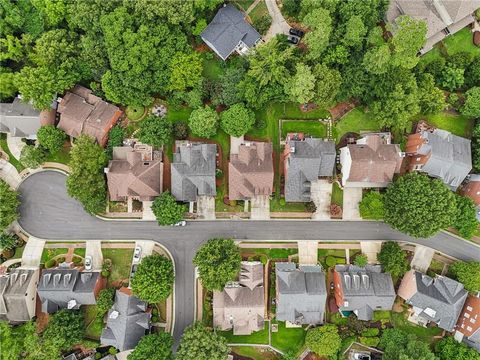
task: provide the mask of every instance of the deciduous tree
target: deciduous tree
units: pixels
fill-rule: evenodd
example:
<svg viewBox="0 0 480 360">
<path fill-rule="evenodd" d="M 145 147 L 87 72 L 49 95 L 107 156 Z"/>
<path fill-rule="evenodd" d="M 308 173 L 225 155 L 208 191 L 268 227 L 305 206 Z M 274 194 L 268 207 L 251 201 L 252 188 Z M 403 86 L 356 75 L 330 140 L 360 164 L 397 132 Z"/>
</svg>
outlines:
<svg viewBox="0 0 480 360">
<path fill-rule="evenodd" d="M 85 332 L 85 326 L 83 313 L 78 310 L 71 310 L 64 309 L 60 310 L 50 317 L 47 327 L 43 333 L 42 336 L 44 344 L 47 348 L 51 347 L 61 350 L 68 350 L 75 344 L 79 343 L 83 337 Z"/>
<path fill-rule="evenodd" d="M 215 290 L 222 291 L 227 281 L 234 281 L 240 270 L 241 260 L 240 250 L 233 240 L 229 239 L 210 239 L 198 250 L 193 260 L 193 262 L 198 268 L 202 285 L 209 290 Z"/>
<path fill-rule="evenodd" d="M 441 85 L 448 90 L 453 91 L 459 88 L 463 85 L 465 80 L 464 75 L 464 69 L 448 66 L 443 69 L 441 76 Z"/>
<path fill-rule="evenodd" d="M 442 90 L 435 86 L 435 81 L 433 75 L 427 73 L 423 74 L 419 82 L 419 103 L 422 114 L 435 114 L 440 112 L 446 108 L 445 94 Z"/>
<path fill-rule="evenodd" d="M 360 15 L 353 15 L 346 23 L 346 30 L 343 41 L 345 45 L 354 47 L 361 46 L 363 42 L 365 36 L 367 32 L 367 29 L 364 24 Z"/>
<path fill-rule="evenodd" d="M 155 199 L 152 206 L 152 210 L 156 218 L 159 225 L 172 225 L 182 220 L 184 214 L 187 210 L 185 205 L 178 204 L 174 196 L 170 192 L 166 191 L 159 196 Z"/>
<path fill-rule="evenodd" d="M 393 227 L 403 232 L 412 236 L 426 238 L 436 234 L 439 230 L 452 225 L 457 212 L 454 194 L 438 179 L 431 179 L 424 175 L 414 172 L 400 177 L 396 182 L 387 189 L 385 196 L 385 221 Z"/>
<path fill-rule="evenodd" d="M 114 304 L 115 288 L 106 288 L 101 290 L 98 296 L 96 304 L 97 308 L 97 318 L 103 319 L 104 316 L 113 305 Z"/>
<path fill-rule="evenodd" d="M 309 12 L 303 19 L 303 24 L 312 30 L 304 36 L 304 42 L 308 47 L 309 51 L 307 57 L 312 60 L 318 60 L 329 44 L 330 36 L 332 29 L 332 19 L 328 10 L 318 8 Z"/>
<path fill-rule="evenodd" d="M 23 166 L 34 169 L 39 167 L 45 160 L 45 153 L 42 148 L 31 145 L 25 145 L 21 151 L 20 159 L 19 159 Z"/>
<path fill-rule="evenodd" d="M 302 104 L 307 104 L 314 98 L 315 94 L 314 87 L 315 89 L 315 77 L 312 72 L 310 67 L 302 63 L 298 63 L 296 66 L 296 72 L 294 76 L 292 76 L 291 80 L 285 84 L 285 91 L 292 101 Z"/>
<path fill-rule="evenodd" d="M 395 277 L 401 277 L 404 273 L 408 271 L 409 265 L 405 253 L 396 242 L 390 241 L 382 244 L 381 251 L 377 255 L 377 259 L 381 264 L 384 271 L 389 273 Z"/>
<path fill-rule="evenodd" d="M 225 360 L 229 352 L 226 339 L 205 326 L 201 322 L 197 322 L 186 328 L 183 334 L 178 351 L 175 356 L 176 360 L 189 360 L 193 359 L 200 360 Z"/>
<path fill-rule="evenodd" d="M 457 341 L 451 336 L 447 336 L 437 343 L 435 347 L 436 353 L 438 356 L 439 360 L 480 360 L 480 354 L 474 349 L 469 347 L 463 343 Z"/>
<path fill-rule="evenodd" d="M 165 331 L 161 333 L 147 335 L 142 337 L 132 353 L 130 353 L 127 357 L 128 360 L 142 360 L 146 359 L 153 360 L 172 360 L 172 351 L 173 339 L 171 335 Z"/>
<path fill-rule="evenodd" d="M 245 107 L 244 103 L 239 103 L 233 105 L 228 109 L 221 113 L 220 118 L 220 125 L 223 130 L 228 134 L 235 137 L 239 137 L 243 135 L 249 131 L 253 126 L 255 122 L 255 115 L 253 111 Z"/>
<path fill-rule="evenodd" d="M 57 153 L 61 150 L 66 139 L 66 134 L 60 129 L 52 125 L 45 125 L 40 128 L 37 132 L 37 137 L 39 144 L 53 154 Z"/>
<path fill-rule="evenodd" d="M 412 69 L 419 61 L 418 53 L 425 43 L 427 31 L 427 23 L 423 20 L 416 20 L 407 15 L 401 15 L 395 19 L 395 24 L 389 24 L 388 29 L 393 32 L 393 36 L 391 39 L 391 44 L 393 48 L 392 59 L 392 65 Z"/>
<path fill-rule="evenodd" d="M 478 222 L 476 218 L 477 213 L 475 204 L 470 198 L 458 195 L 456 195 L 456 201 L 457 213 L 455 218 L 453 222 L 453 226 L 458 230 L 460 235 L 465 238 L 470 239 L 473 235 L 478 226 Z"/>
<path fill-rule="evenodd" d="M 131 282 L 132 292 L 142 300 L 151 303 L 156 303 L 166 299 L 171 293 L 173 289 L 174 279 L 174 271 L 173 264 L 171 260 L 162 255 L 149 255 L 151 256 L 144 257 L 138 266 Z"/>
<path fill-rule="evenodd" d="M 139 131 L 138 136 L 140 141 L 147 144 L 157 147 L 170 143 L 172 134 L 173 127 L 171 122 L 165 119 L 152 115 L 150 115 L 140 123 Z"/>
<path fill-rule="evenodd" d="M 305 342 L 308 348 L 318 355 L 327 357 L 332 358 L 336 356 L 341 346 L 341 339 L 338 330 L 337 326 L 330 324 L 325 324 L 325 325 L 308 330 L 306 337 Z"/>
<path fill-rule="evenodd" d="M 480 291 L 480 262 L 468 262 L 456 261 L 451 265 L 449 270 L 456 278 L 460 282 L 461 282 L 468 291 L 475 292 Z"/>
<path fill-rule="evenodd" d="M 201 58 L 199 53 L 194 52 L 189 54 L 178 52 L 180 53 L 175 54 L 169 65 L 170 78 L 168 88 L 171 91 L 186 91 L 187 89 L 191 89 L 200 85 L 201 84 L 203 67 Z"/>
<path fill-rule="evenodd" d="M 192 133 L 197 136 L 202 137 L 209 138 L 217 134 L 218 120 L 218 115 L 214 110 L 207 106 L 206 107 L 193 110 L 189 118 L 189 127 Z"/>
<path fill-rule="evenodd" d="M 122 146 L 124 138 L 125 138 L 126 134 L 125 129 L 120 125 L 116 125 L 109 131 L 108 138 L 108 142 L 105 150 L 108 156 L 111 157 L 113 152 L 113 147 L 115 147 Z"/>
<path fill-rule="evenodd" d="M 18 193 L 9 186 L 4 180 L 0 179 L 0 232 L 3 232 L 11 223 L 17 219 L 19 215 L 17 210 L 20 203 L 18 197 Z"/>
<path fill-rule="evenodd" d="M 470 89 L 465 93 L 465 101 L 464 106 L 460 109 L 462 114 L 471 117 L 480 117 L 480 87 L 474 87 Z"/>
<path fill-rule="evenodd" d="M 314 101 L 317 105 L 321 107 L 325 107 L 329 106 L 333 102 L 337 95 L 342 84 L 342 80 L 340 72 L 338 70 L 329 68 L 325 65 L 321 64 L 317 64 L 313 69 L 313 74 L 315 77 L 315 92 Z"/>
</svg>

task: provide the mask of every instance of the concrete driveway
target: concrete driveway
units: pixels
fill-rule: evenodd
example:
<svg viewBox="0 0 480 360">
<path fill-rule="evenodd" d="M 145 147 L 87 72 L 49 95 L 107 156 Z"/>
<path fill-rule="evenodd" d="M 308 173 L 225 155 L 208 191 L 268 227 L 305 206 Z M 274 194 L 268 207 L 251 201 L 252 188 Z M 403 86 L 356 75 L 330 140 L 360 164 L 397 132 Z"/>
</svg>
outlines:
<svg viewBox="0 0 480 360">
<path fill-rule="evenodd" d="M 298 247 L 299 265 L 316 265 L 318 261 L 318 241 L 298 241 Z"/>
<path fill-rule="evenodd" d="M 415 249 L 414 256 L 411 262 L 411 267 L 421 272 L 426 273 L 430 265 L 434 255 L 435 251 L 428 247 L 420 245 L 416 245 Z"/>
<path fill-rule="evenodd" d="M 17 188 L 21 181 L 21 178 L 18 172 L 14 166 L 4 159 L 0 159 L 0 179 L 4 180 L 7 183 L 13 188 Z"/>
<path fill-rule="evenodd" d="M 264 196 L 258 195 L 260 196 L 256 196 L 251 199 L 251 214 L 250 219 L 255 220 L 269 220 L 270 218 L 270 197 L 267 195 L 262 195 Z"/>
<path fill-rule="evenodd" d="M 40 266 L 41 258 L 45 244 L 45 240 L 38 239 L 31 236 L 28 240 L 25 246 L 24 251 L 22 255 L 22 267 L 28 267 L 37 268 Z"/>
<path fill-rule="evenodd" d="M 98 270 L 98 271 L 102 270 L 103 260 L 103 254 L 101 248 L 101 241 L 97 240 L 86 241 L 86 246 L 85 257 L 90 256 L 92 259 L 92 270 Z"/>
<path fill-rule="evenodd" d="M 362 199 L 362 192 L 363 188 L 351 188 L 345 187 L 343 191 L 343 220 L 356 220 L 360 219 L 359 204 Z"/>
<path fill-rule="evenodd" d="M 216 219 L 215 212 L 215 197 L 211 196 L 198 196 L 197 199 L 197 214 L 200 219 L 210 220 L 214 220 Z"/>
<path fill-rule="evenodd" d="M 139 240 L 135 241 L 135 247 L 139 246 L 141 249 L 141 253 L 140 260 L 144 258 L 145 257 L 152 255 L 154 246 L 156 244 L 152 241 L 146 240 Z"/>
<path fill-rule="evenodd" d="M 327 180 L 319 179 L 311 183 L 311 199 L 315 204 L 317 209 L 315 213 L 313 214 L 312 219 L 319 220 L 326 220 L 330 219 L 330 209 L 332 189 L 332 183 Z"/>
<path fill-rule="evenodd" d="M 290 27 L 284 18 L 275 0 L 265 0 L 266 5 L 270 16 L 272 18 L 272 22 L 270 27 L 267 33 L 264 37 L 264 41 L 267 41 L 274 37 L 278 34 L 288 34 Z"/>
</svg>

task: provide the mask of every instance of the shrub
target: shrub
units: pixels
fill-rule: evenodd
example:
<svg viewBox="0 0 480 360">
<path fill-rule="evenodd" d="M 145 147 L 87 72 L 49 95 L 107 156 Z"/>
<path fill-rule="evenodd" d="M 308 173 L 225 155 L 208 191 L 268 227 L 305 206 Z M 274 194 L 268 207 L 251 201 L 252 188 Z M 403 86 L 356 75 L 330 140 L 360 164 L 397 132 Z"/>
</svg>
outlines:
<svg viewBox="0 0 480 360">
<path fill-rule="evenodd" d="M 37 138 L 40 145 L 46 149 L 51 153 L 56 153 L 60 151 L 66 138 L 66 134 L 60 129 L 52 125 L 45 125 L 40 128 L 37 133 Z"/>
<path fill-rule="evenodd" d="M 235 200 L 230 200 L 229 203 L 230 207 L 231 205 L 232 207 L 237 205 L 237 201 Z"/>
<path fill-rule="evenodd" d="M 377 346 L 380 341 L 379 337 L 359 337 L 359 339 L 360 343 L 366 346 L 373 347 L 377 347 Z M 378 330 L 377 328 L 376 330 Z"/>
<path fill-rule="evenodd" d="M 314 213 L 317 209 L 317 208 L 314 202 L 313 201 L 309 201 L 311 202 L 306 203 L 305 208 L 306 206 L 306 211 L 309 212 L 310 212 Z"/>
<path fill-rule="evenodd" d="M 54 259 L 50 259 L 45 262 L 45 268 L 49 269 L 50 268 L 54 267 L 56 265 L 56 261 Z"/>
<path fill-rule="evenodd" d="M 363 219 L 368 219 L 379 220 L 383 218 L 384 214 L 384 206 L 383 195 L 376 191 L 371 191 L 364 195 L 362 200 L 359 205 L 360 214 Z"/>
<path fill-rule="evenodd" d="M 175 139 L 180 140 L 185 140 L 188 136 L 188 126 L 186 122 L 182 121 L 177 121 L 179 122 L 175 122 L 174 125 L 173 131 Z"/>
<path fill-rule="evenodd" d="M 256 129 L 261 130 L 265 129 L 267 125 L 266 121 L 262 118 L 257 118 L 255 122 L 254 126 Z"/>
<path fill-rule="evenodd" d="M 454 108 L 458 108 L 459 104 L 459 97 L 457 93 L 451 93 L 448 97 L 446 102 Z"/>
<path fill-rule="evenodd" d="M 105 278 L 108 278 L 110 276 L 110 272 L 107 270 L 102 270 L 101 272 L 101 276 Z"/>
<path fill-rule="evenodd" d="M 337 264 L 337 261 L 335 257 L 331 256 L 327 256 L 325 261 L 327 266 L 329 267 L 333 267 L 334 266 Z"/>
<path fill-rule="evenodd" d="M 361 335 L 364 337 L 371 337 L 378 336 L 379 334 L 379 329 L 377 328 L 367 328 L 361 332 Z"/>
<path fill-rule="evenodd" d="M 256 29 L 261 35 L 265 35 L 268 30 L 269 29 L 272 22 L 272 20 L 270 16 L 269 15 L 265 15 L 257 19 L 253 22 L 253 25 Z"/>
<path fill-rule="evenodd" d="M 112 346 L 113 347 L 110 347 L 108 351 L 110 353 L 108 354 L 114 355 L 118 353 L 117 349 L 116 348 Z"/>
<path fill-rule="evenodd" d="M 45 160 L 45 154 L 44 150 L 40 147 L 36 147 L 31 145 L 25 145 L 21 152 L 20 159 L 21 164 L 26 167 L 34 169 L 39 167 Z"/>
<path fill-rule="evenodd" d="M 73 260 L 72 260 L 74 264 L 78 265 L 78 264 L 82 263 L 82 258 L 78 257 L 74 256 L 76 257 L 73 257 Z"/>
<path fill-rule="evenodd" d="M 355 265 L 360 267 L 364 267 L 368 264 L 368 260 L 366 255 L 362 254 L 360 254 L 355 256 L 354 263 Z"/>
<path fill-rule="evenodd" d="M 279 201 L 279 203 L 281 206 L 285 206 L 286 205 L 286 201 L 285 198 L 281 198 Z"/>
<path fill-rule="evenodd" d="M 223 176 L 223 172 L 222 170 L 217 168 L 215 174 L 216 178 L 221 178 Z"/>
</svg>

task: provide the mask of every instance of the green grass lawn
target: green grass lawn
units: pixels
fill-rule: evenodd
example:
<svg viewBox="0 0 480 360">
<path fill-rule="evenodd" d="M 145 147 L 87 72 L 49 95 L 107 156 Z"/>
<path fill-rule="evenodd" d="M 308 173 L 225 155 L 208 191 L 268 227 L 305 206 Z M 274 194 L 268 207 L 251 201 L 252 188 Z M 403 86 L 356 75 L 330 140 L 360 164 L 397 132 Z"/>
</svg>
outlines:
<svg viewBox="0 0 480 360">
<path fill-rule="evenodd" d="M 349 132 L 359 133 L 362 131 L 379 131 L 381 128 L 379 121 L 375 120 L 370 114 L 359 108 L 355 108 L 335 123 L 335 125 L 333 129 L 333 133 L 337 141 L 340 140 L 343 135 Z"/>
<path fill-rule="evenodd" d="M 232 347 L 232 351 L 241 356 L 245 357 L 250 358 L 253 360 L 276 360 L 281 358 L 275 353 L 261 348 L 251 347 Z"/>
<path fill-rule="evenodd" d="M 82 308 L 84 312 L 86 330 L 85 331 L 85 337 L 91 339 L 99 340 L 102 331 L 104 327 L 103 320 L 97 317 L 97 305 L 83 305 Z"/>
<path fill-rule="evenodd" d="M 66 248 L 55 248 L 51 249 L 44 249 L 42 253 L 41 259 L 41 263 L 45 263 L 48 260 L 58 255 L 65 254 L 67 253 L 68 249 Z"/>
<path fill-rule="evenodd" d="M 442 113 L 431 115 L 419 115 L 414 117 L 413 120 L 417 121 L 421 119 L 425 119 L 429 123 L 441 129 L 447 130 L 456 135 L 469 138 L 471 137 L 472 132 L 474 125 L 474 120 L 465 116 L 459 114 L 455 114 L 447 112 L 442 112 Z"/>
<path fill-rule="evenodd" d="M 343 191 L 339 186 L 337 183 L 334 183 L 332 187 L 332 190 L 331 203 L 334 203 L 343 207 Z"/>
<path fill-rule="evenodd" d="M 141 106 L 128 106 L 125 111 L 126 114 L 128 118 L 129 119 L 133 121 L 137 121 L 141 119 L 144 116 L 145 112 L 145 107 Z"/>
<path fill-rule="evenodd" d="M 452 55 L 459 52 L 468 52 L 476 55 L 480 54 L 480 47 L 476 47 L 473 43 L 473 35 L 470 29 L 467 27 L 450 36 L 446 37 L 443 41 L 444 46 L 446 47 L 449 55 Z"/>
<path fill-rule="evenodd" d="M 293 255 L 297 253 L 299 251 L 295 248 L 283 248 L 285 249 L 279 248 L 269 249 L 265 248 L 261 248 L 243 249 L 242 247 L 241 252 L 244 253 L 253 253 L 259 255 L 264 255 L 266 256 L 270 259 L 287 259 L 289 255 Z"/>
<path fill-rule="evenodd" d="M 225 67 L 225 63 L 216 57 L 215 57 L 211 59 L 206 59 L 204 55 L 203 60 L 203 67 L 202 74 L 203 78 L 205 78 L 209 80 L 214 80 L 218 79 L 223 72 Z"/>
<path fill-rule="evenodd" d="M 260 331 L 254 332 L 250 335 L 233 335 L 233 330 L 229 331 L 218 331 L 219 334 L 223 336 L 227 339 L 228 343 L 249 344 L 263 344 L 268 345 L 268 324 L 266 321 L 265 324 L 264 329 Z"/>
<path fill-rule="evenodd" d="M 305 341 L 306 331 L 302 328 L 285 328 L 285 322 L 278 322 L 274 320 L 272 323 L 278 323 L 278 332 L 272 332 L 271 337 L 272 342 L 271 345 L 276 348 L 282 351 L 287 351 L 292 350 L 296 351 L 302 347 Z"/>
<path fill-rule="evenodd" d="M 295 133 L 302 132 L 309 135 L 322 138 L 326 137 L 326 125 L 318 121 L 313 120 L 307 121 L 291 120 L 289 121 L 283 121 L 282 126 L 282 137 L 284 137 L 289 133 Z"/>
<path fill-rule="evenodd" d="M 69 146 L 64 146 L 60 151 L 54 154 L 48 153 L 46 157 L 45 162 L 54 162 L 61 163 L 67 165 L 69 165 L 70 159 L 70 153 L 71 147 Z"/>
<path fill-rule="evenodd" d="M 391 312 L 391 320 L 394 327 L 402 330 L 409 334 L 414 334 L 419 340 L 431 343 L 434 341 L 433 337 L 441 334 L 443 330 L 437 327 L 426 328 L 419 326 L 413 324 L 407 321 L 406 314 L 404 313 L 397 313 Z"/>
<path fill-rule="evenodd" d="M 109 287 L 111 283 L 120 280 L 125 280 L 129 278 L 130 274 L 132 257 L 133 255 L 133 249 L 102 249 L 104 259 L 109 258 L 112 262 L 112 270 L 108 280 Z"/>
<path fill-rule="evenodd" d="M 264 0 L 258 3 L 258 4 L 249 14 L 250 18 L 252 21 L 254 23 L 264 16 L 267 15 L 268 15 L 268 10 Z"/>
<path fill-rule="evenodd" d="M 235 3 L 239 5 L 239 7 L 245 11 L 253 4 L 255 0 L 235 0 Z"/>
<path fill-rule="evenodd" d="M 25 246 L 21 246 L 23 247 L 16 247 L 15 250 L 14 257 L 13 255 L 12 259 L 18 259 L 22 257 L 24 249 L 25 249 Z"/>
<path fill-rule="evenodd" d="M 7 140 L 7 135 L 1 132 L 0 137 L 0 147 L 9 157 L 9 162 L 16 168 L 18 172 L 20 172 L 26 168 L 13 156 L 8 147 Z"/>
</svg>

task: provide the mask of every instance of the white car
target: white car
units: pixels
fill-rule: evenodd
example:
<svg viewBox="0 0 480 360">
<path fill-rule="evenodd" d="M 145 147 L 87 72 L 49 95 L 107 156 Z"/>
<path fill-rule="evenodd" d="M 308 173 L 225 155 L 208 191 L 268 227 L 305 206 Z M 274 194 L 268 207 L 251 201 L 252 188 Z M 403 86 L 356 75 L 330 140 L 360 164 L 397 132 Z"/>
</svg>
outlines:
<svg viewBox="0 0 480 360">
<path fill-rule="evenodd" d="M 187 224 L 185 220 L 183 220 L 179 222 L 174 224 L 173 226 L 177 226 L 175 227 L 179 226 L 183 227 L 187 225 L 185 224 Z"/>
<path fill-rule="evenodd" d="M 140 246 L 136 246 L 134 252 L 133 259 L 133 263 L 138 263 L 140 261 L 141 253 L 142 250 Z"/>
<path fill-rule="evenodd" d="M 86 256 L 85 259 L 84 264 L 85 270 L 90 271 L 88 270 L 92 270 L 92 256 Z"/>
</svg>

